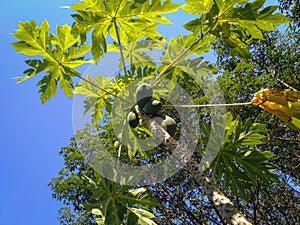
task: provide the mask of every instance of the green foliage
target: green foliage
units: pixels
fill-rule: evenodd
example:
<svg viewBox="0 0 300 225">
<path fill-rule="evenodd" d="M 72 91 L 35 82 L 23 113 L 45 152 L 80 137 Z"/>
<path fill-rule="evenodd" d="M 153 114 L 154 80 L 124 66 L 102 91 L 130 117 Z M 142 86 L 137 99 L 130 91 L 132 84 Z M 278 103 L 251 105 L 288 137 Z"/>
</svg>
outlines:
<svg viewBox="0 0 300 225">
<path fill-rule="evenodd" d="M 60 209 L 59 214 L 61 225 L 80 224 L 95 225 L 94 218 L 90 211 L 82 211 L 80 204 L 87 201 L 92 194 L 90 190 L 90 185 L 87 181 L 82 179 L 82 174 L 91 176 L 93 174 L 92 169 L 88 166 L 86 161 L 82 153 L 78 149 L 74 138 L 72 138 L 69 146 L 60 149 L 60 154 L 64 159 L 64 166 L 59 172 L 57 177 L 51 179 L 49 186 L 53 192 L 52 197 L 64 203 L 66 207 Z"/>
<path fill-rule="evenodd" d="M 26 62 L 31 68 L 24 71 L 25 77 L 16 77 L 17 83 L 22 82 L 30 78 L 39 73 L 44 71 L 47 74 L 36 84 L 40 87 L 39 91 L 42 104 L 54 96 L 55 96 L 58 82 L 60 82 L 60 87 L 68 97 L 72 97 L 73 81 L 71 77 L 79 74 L 74 68 L 86 63 L 91 63 L 91 60 L 86 60 L 81 56 L 87 53 L 90 49 L 90 45 L 78 45 L 79 38 L 73 35 L 71 31 L 71 27 L 67 25 L 59 26 L 56 27 L 56 31 L 57 35 L 49 33 L 49 24 L 45 19 L 39 27 L 32 19 L 30 22 L 19 22 L 19 28 L 13 35 L 19 42 L 13 42 L 12 45 L 17 52 L 30 56 L 39 56 L 38 59 L 27 60 Z"/>
<path fill-rule="evenodd" d="M 276 29 L 274 27 L 288 21 L 282 14 L 278 13 L 273 14 L 276 10 L 278 6 L 269 6 L 263 9 L 262 8 L 266 0 L 256 0 L 252 2 L 249 2 L 245 0 L 231 0 L 227 1 L 217 0 L 209 0 L 199 1 L 189 0 L 187 5 L 183 6 L 184 10 L 190 13 L 199 14 L 199 18 L 194 19 L 186 23 L 184 26 L 187 30 L 205 35 L 209 33 L 221 38 L 228 43 L 231 47 L 232 54 L 239 54 L 240 56 L 247 57 L 249 56 L 247 47 L 252 39 L 263 39 L 262 31 L 271 31 Z"/>
<path fill-rule="evenodd" d="M 110 112 L 111 105 L 113 100 L 112 99 L 117 93 L 120 89 L 120 85 L 125 85 L 121 83 L 123 82 L 118 82 L 118 89 L 111 85 L 111 80 L 112 82 L 113 77 L 105 77 L 102 75 L 97 75 L 92 79 L 88 74 L 84 79 L 84 80 L 78 83 L 74 89 L 73 94 L 80 94 L 86 97 L 85 102 L 84 100 L 85 105 L 84 106 L 85 110 L 83 114 L 84 116 L 89 110 L 92 116 L 92 121 L 94 125 L 102 119 L 104 115 L 104 111 Z"/>
<path fill-rule="evenodd" d="M 81 143 L 82 147 L 84 146 L 89 149 L 98 149 L 102 145 L 99 141 L 95 143 L 93 140 L 94 137 L 87 137 L 86 133 L 82 132 L 77 134 L 75 138 L 71 139 L 70 146 L 62 148 L 60 153 L 64 158 L 64 168 L 60 170 L 58 178 L 53 178 L 49 185 L 54 192 L 53 197 L 59 200 L 63 200 L 66 205 L 71 205 L 76 209 L 73 213 L 70 208 L 61 209 L 75 221 L 94 224 L 94 220 L 99 224 L 122 224 L 123 220 L 128 221 L 126 224 L 133 224 L 130 222 L 135 221 L 139 224 L 156 224 L 150 219 L 154 217 L 152 213 L 149 212 L 149 208 L 157 206 L 157 201 L 147 189 L 143 187 L 139 188 L 133 188 L 128 186 L 124 186 L 105 179 L 98 175 L 88 164 L 88 154 L 83 155 L 82 151 L 80 151 L 77 142 Z M 84 212 L 88 212 L 94 215 L 88 214 L 81 214 Z M 76 218 L 76 214 L 83 215 L 80 217 Z M 92 151 L 89 155 L 93 155 Z"/>
<path fill-rule="evenodd" d="M 66 225 L 73 224 L 80 225 L 78 224 L 91 225 L 96 225 L 96 222 L 94 216 L 90 213 L 92 212 L 84 211 L 74 211 L 71 206 L 66 206 L 61 208 L 60 208 L 58 213 L 59 215 L 58 220 L 59 218 L 60 224 L 61 225 Z"/>
<path fill-rule="evenodd" d="M 137 41 L 143 37 L 156 40 L 159 34 L 155 31 L 158 23 L 171 23 L 166 17 L 159 15 L 177 11 L 179 5 L 168 1 L 122 1 L 118 3 L 114 1 L 107 1 L 87 0 L 73 4 L 71 8 L 78 12 L 72 16 L 76 21 L 71 28 L 67 25 L 57 27 L 57 35 L 49 34 L 49 25 L 45 19 L 39 28 L 34 21 L 19 23 L 19 28 L 13 36 L 20 41 L 11 43 L 18 52 L 31 56 L 40 55 L 45 57 L 41 60 L 37 59 L 26 61 L 31 68 L 25 71 L 25 77 L 17 77 L 18 82 L 23 81 L 44 70 L 46 74 L 38 83 L 40 87 L 41 101 L 45 102 L 56 93 L 57 82 L 60 82 L 60 86 L 68 97 L 72 96 L 73 83 L 72 76 L 81 76 L 74 68 L 92 61 L 84 60 L 81 56 L 88 52 L 90 47 L 96 63 L 107 50 L 106 38 L 108 34 L 118 42 L 113 45 L 124 44 L 125 59 L 129 58 L 131 62 L 138 62 L 145 59 L 150 60 L 142 51 L 146 49 L 151 49 L 156 46 L 161 48 L 161 44 L 150 46 L 143 40 Z M 245 42 L 249 35 L 255 38 L 262 38 L 260 30 L 273 30 L 274 26 L 286 21 L 281 14 L 272 14 L 277 9 L 272 6 L 259 10 L 265 1 L 257 1 L 247 4 L 243 1 L 203 1 L 202 5 L 194 1 L 189 1 L 183 8 L 188 12 L 202 14 L 201 18 L 188 22 L 184 27 L 197 33 L 200 31 L 205 34 L 199 38 L 193 34 L 177 38 L 176 44 L 183 47 L 188 47 L 191 51 L 199 53 L 207 51 L 214 37 L 223 37 L 234 46 L 234 51 L 246 55 L 245 48 L 249 42 Z M 167 65 L 172 60 L 171 64 L 178 63 L 178 59 L 164 55 L 161 60 Z M 83 44 L 86 40 L 86 35 L 92 29 L 92 46 Z M 187 73 L 194 73 L 189 65 L 177 66 Z M 173 47 L 173 55 L 180 55 L 182 48 L 177 53 Z M 164 71 L 166 66 L 162 65 L 157 71 Z M 133 52 L 131 43 L 137 43 L 135 48 Z M 173 71 L 173 76 L 178 76 L 179 72 Z M 170 52 L 167 47 L 165 53 Z M 171 44 L 175 41 L 171 39 Z M 156 41 L 152 43 L 160 43 Z"/>
<path fill-rule="evenodd" d="M 222 126 L 222 121 L 226 119 L 226 128 L 224 137 L 221 148 L 216 157 L 210 166 L 212 170 L 213 177 L 219 180 L 222 180 L 223 189 L 230 189 L 235 195 L 239 195 L 246 200 L 249 200 L 250 192 L 253 187 L 257 185 L 257 179 L 267 183 L 279 181 L 276 175 L 272 173 L 276 168 L 275 166 L 267 161 L 275 156 L 274 154 L 268 151 L 259 151 L 255 146 L 265 143 L 261 140 L 264 139 L 265 125 L 254 123 L 253 125 L 249 119 L 243 123 L 239 117 L 235 121 L 229 112 L 226 117 L 220 118 L 218 122 L 214 123 L 213 128 L 203 124 L 203 131 L 204 135 L 202 138 L 203 142 L 207 144 L 209 140 L 211 132 L 215 134 L 214 136 L 218 136 L 218 130 L 221 130 L 220 125 Z"/>
<path fill-rule="evenodd" d="M 121 40 L 128 39 L 127 41 L 124 41 L 122 48 L 123 55 L 124 59 L 128 61 L 128 63 L 132 66 L 134 65 L 144 67 L 148 66 L 151 67 L 155 68 L 156 65 L 153 58 L 148 54 L 146 53 L 150 53 L 155 49 L 160 49 L 164 47 L 165 40 L 166 39 L 162 37 L 158 37 L 152 40 L 153 39 L 147 38 L 146 39 L 140 38 L 139 40 L 138 35 L 136 38 L 132 38 L 126 37 L 124 34 L 124 38 L 120 33 L 121 39 L 120 37 Z M 108 51 L 115 52 L 120 52 L 120 47 L 118 43 L 114 41 L 112 44 L 108 45 Z M 120 59 L 119 68 L 120 69 L 121 69 L 123 65 L 122 59 L 121 61 Z"/>
<path fill-rule="evenodd" d="M 91 210 L 94 215 L 98 216 L 96 220 L 98 225 L 107 224 L 121 224 L 124 219 L 130 215 L 129 221 L 137 221 L 137 223 L 142 225 L 147 224 L 152 225 L 157 224 L 150 219 L 155 216 L 147 210 L 149 206 L 156 206 L 157 202 L 150 196 L 146 188 L 133 189 L 127 186 L 122 186 L 97 176 L 95 180 L 93 180 L 86 176 L 85 177 L 92 185 L 91 190 L 93 194 L 90 198 L 88 203 L 84 204 L 84 206 L 87 210 Z"/>
<path fill-rule="evenodd" d="M 223 50 L 227 48 L 225 43 L 219 43 L 220 51 L 218 51 L 218 65 L 220 69 L 226 71 L 217 78 L 222 89 L 227 102 L 247 102 L 251 101 L 253 94 L 263 88 L 282 90 L 287 88 L 286 84 L 298 89 L 300 84 L 299 67 L 299 33 L 292 30 L 287 30 L 283 33 L 279 31 L 271 32 L 264 32 L 264 40 L 256 40 L 250 45 L 251 58 L 245 60 L 238 57 L 233 57 Z M 275 224 L 297 223 L 299 212 L 291 203 L 299 202 L 299 197 L 298 193 L 300 168 L 298 166 L 299 159 L 296 155 L 300 148 L 299 133 L 294 131 L 277 117 L 259 108 L 251 106 L 244 107 L 227 107 L 234 117 L 240 116 L 243 121 L 250 117 L 252 121 L 266 125 L 266 131 L 264 143 L 258 147 L 262 152 L 269 151 L 277 155 L 269 160 L 277 167 L 276 173 L 280 180 L 279 184 L 268 185 L 258 181 L 258 186 L 252 190 L 251 198 L 244 209 L 244 214 L 251 215 L 256 211 L 257 217 L 252 219 L 257 223 L 265 223 L 261 221 L 265 221 Z M 266 210 L 255 210 L 257 201 L 264 206 Z"/>
<path fill-rule="evenodd" d="M 196 36 L 192 34 L 189 35 L 181 36 L 179 34 L 177 38 L 170 38 L 170 40 L 165 46 L 163 54 L 161 58 L 162 65 L 159 66 L 157 70 L 160 74 L 160 76 L 164 75 L 164 77 L 176 82 L 183 76 L 183 73 L 189 74 L 189 76 L 196 76 L 194 77 L 204 76 L 211 72 L 212 67 L 213 66 L 206 61 L 203 61 L 203 57 L 200 55 L 208 51 L 211 47 L 212 41 L 214 40 L 214 36 L 208 35 L 200 39 Z"/>
<path fill-rule="evenodd" d="M 300 27 L 300 5 L 298 0 L 278 0 L 278 2 L 280 6 L 279 8 L 282 13 L 283 11 L 285 15 L 291 19 L 289 26 L 290 28 L 296 32 L 298 32 Z"/>
<path fill-rule="evenodd" d="M 118 1 L 110 0 L 106 1 L 96 0 L 85 0 L 74 4 L 70 7 L 78 12 L 73 16 L 76 21 L 75 28 L 84 38 L 91 29 L 92 31 L 92 53 L 96 62 L 97 62 L 106 50 L 107 43 L 106 42 L 106 37 L 108 34 L 119 43 L 121 41 L 125 43 L 129 40 L 134 41 L 142 37 L 146 37 L 153 39 L 160 35 L 156 30 L 158 23 L 172 23 L 164 16 L 160 15 L 174 12 L 178 9 L 179 5 L 173 3 L 169 0 L 163 1 L 160 0 L 154 1 L 147 0 L 143 1 Z M 120 40 L 119 33 L 124 33 L 128 38 Z"/>
<path fill-rule="evenodd" d="M 186 0 L 187 4 L 183 5 L 182 7 L 186 12 L 194 14 L 206 13 L 209 12 L 212 6 L 214 1 L 212 0 L 198 0 L 200 1 L 194 0 Z"/>
</svg>

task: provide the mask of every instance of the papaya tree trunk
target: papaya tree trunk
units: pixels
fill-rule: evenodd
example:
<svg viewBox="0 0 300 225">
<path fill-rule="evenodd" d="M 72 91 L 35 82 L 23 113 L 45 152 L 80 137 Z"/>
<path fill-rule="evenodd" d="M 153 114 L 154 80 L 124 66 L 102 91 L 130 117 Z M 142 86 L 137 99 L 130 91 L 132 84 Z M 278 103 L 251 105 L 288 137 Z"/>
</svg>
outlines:
<svg viewBox="0 0 300 225">
<path fill-rule="evenodd" d="M 155 120 L 148 116 L 141 110 L 137 106 L 136 109 L 143 121 L 148 127 L 154 136 L 160 140 L 169 150 L 189 171 L 197 182 L 204 190 L 209 200 L 213 205 L 221 219 L 225 224 L 242 225 L 247 225 L 252 224 L 246 220 L 246 219 L 234 206 L 232 202 L 219 190 L 212 180 L 201 168 L 199 163 L 189 155 L 189 152 L 185 149 L 163 129 Z"/>
</svg>

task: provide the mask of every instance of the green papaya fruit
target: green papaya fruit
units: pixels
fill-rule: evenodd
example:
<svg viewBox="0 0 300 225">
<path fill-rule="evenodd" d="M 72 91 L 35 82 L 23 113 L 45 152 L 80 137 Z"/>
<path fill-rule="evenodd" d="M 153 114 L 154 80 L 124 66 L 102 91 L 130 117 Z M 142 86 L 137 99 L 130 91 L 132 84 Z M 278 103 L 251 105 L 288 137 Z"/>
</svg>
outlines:
<svg viewBox="0 0 300 225">
<path fill-rule="evenodd" d="M 162 108 L 162 104 L 159 100 L 153 99 L 152 99 L 146 103 L 143 108 L 142 108 L 144 112 L 148 115 L 152 116 L 158 113 Z"/>
<path fill-rule="evenodd" d="M 165 119 L 163 121 L 161 125 L 170 135 L 171 136 L 173 137 L 175 135 L 177 127 L 176 121 L 171 117 L 167 115 L 165 115 Z"/>
<path fill-rule="evenodd" d="M 152 87 L 148 84 L 147 83 L 143 83 L 139 85 L 136 90 L 136 101 L 139 107 L 142 108 L 144 107 L 147 102 L 151 100 L 153 93 Z"/>
<path fill-rule="evenodd" d="M 176 121 L 171 117 L 167 115 L 158 115 L 154 117 L 154 118 L 159 125 L 166 131 L 170 134 L 169 135 L 173 137 L 175 135 L 177 127 Z"/>
<path fill-rule="evenodd" d="M 139 118 L 137 113 L 135 112 L 130 111 L 127 116 L 127 120 L 130 126 L 133 128 L 137 127 L 139 123 Z"/>
</svg>

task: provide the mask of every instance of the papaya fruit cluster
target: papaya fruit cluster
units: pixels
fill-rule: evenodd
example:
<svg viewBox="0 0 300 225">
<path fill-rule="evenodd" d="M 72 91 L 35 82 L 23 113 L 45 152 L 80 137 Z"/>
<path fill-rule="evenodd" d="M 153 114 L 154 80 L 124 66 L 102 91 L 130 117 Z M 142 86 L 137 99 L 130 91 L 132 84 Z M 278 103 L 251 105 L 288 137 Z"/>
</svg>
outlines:
<svg viewBox="0 0 300 225">
<path fill-rule="evenodd" d="M 136 102 L 139 108 L 143 110 L 146 114 L 156 120 L 157 123 L 172 136 L 174 136 L 177 128 L 177 124 L 173 118 L 167 115 L 163 114 L 159 114 L 159 112 L 162 108 L 162 103 L 158 100 L 153 97 L 153 91 L 152 87 L 148 84 L 146 83 L 142 83 L 137 87 L 136 92 Z M 133 110 L 128 113 L 127 118 L 129 125 L 133 128 L 137 127 L 139 123 L 140 118 L 135 110 Z"/>
</svg>

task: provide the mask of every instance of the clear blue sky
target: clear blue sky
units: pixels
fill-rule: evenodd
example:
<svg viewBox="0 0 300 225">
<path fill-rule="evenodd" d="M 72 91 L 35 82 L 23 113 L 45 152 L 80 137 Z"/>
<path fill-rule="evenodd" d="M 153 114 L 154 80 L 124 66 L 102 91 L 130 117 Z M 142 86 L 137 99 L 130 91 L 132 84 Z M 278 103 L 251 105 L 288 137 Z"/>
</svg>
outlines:
<svg viewBox="0 0 300 225">
<path fill-rule="evenodd" d="M 10 35 L 17 26 L 18 21 L 34 19 L 39 24 L 46 17 L 53 30 L 56 24 L 73 23 L 70 15 L 72 11 L 65 9 L 60 9 L 59 6 L 71 4 L 75 1 L 61 0 L 29 0 L 25 1 L 11 0 L 1 2 L 2 10 L 0 17 L 0 49 L 1 53 L 0 68 L 0 96 L 2 104 L 0 112 L 0 137 L 1 141 L 0 154 L 0 169 L 1 173 L 0 194 L 0 224 L 19 225 L 53 225 L 60 224 L 57 220 L 57 211 L 61 204 L 52 199 L 50 190 L 47 185 L 52 177 L 56 177 L 58 170 L 64 165 L 62 160 L 57 153 L 61 147 L 69 144 L 69 138 L 73 135 L 72 126 L 72 101 L 58 91 L 57 96 L 43 105 L 41 104 L 36 83 L 41 77 L 37 77 L 15 86 L 12 78 L 20 75 L 27 68 L 24 62 L 28 58 L 15 52 L 9 43 L 15 40 Z M 184 30 L 177 28 L 189 18 L 171 15 L 171 19 L 177 26 L 159 28 L 160 32 L 169 36 L 175 36 Z"/>
<path fill-rule="evenodd" d="M 0 129 L 1 146 L 0 151 L 0 169 L 1 173 L 0 190 L 0 224 L 19 225 L 51 225 L 60 224 L 57 220 L 57 211 L 60 205 L 56 200 L 52 200 L 51 193 L 47 185 L 52 177 L 56 176 L 58 171 L 63 165 L 63 161 L 58 155 L 59 148 L 68 144 L 68 139 L 73 135 L 71 118 L 72 108 L 72 101 L 59 92 L 56 98 L 42 105 L 35 85 L 39 77 L 16 86 L 11 78 L 21 74 L 26 68 L 24 61 L 26 57 L 15 52 L 9 43 L 15 40 L 10 35 L 17 27 L 18 21 L 28 20 L 32 18 L 39 23 L 46 17 L 53 29 L 56 24 L 71 23 L 70 11 L 63 9 L 59 9 L 59 5 L 69 5 L 73 1 L 33 0 L 22 1 L 16 0 L 8 1 L 1 1 L 2 11 L 0 15 L 0 49 L 1 53 L 0 68 L 0 94 L 1 102 L 0 118 L 1 122 Z"/>
</svg>

